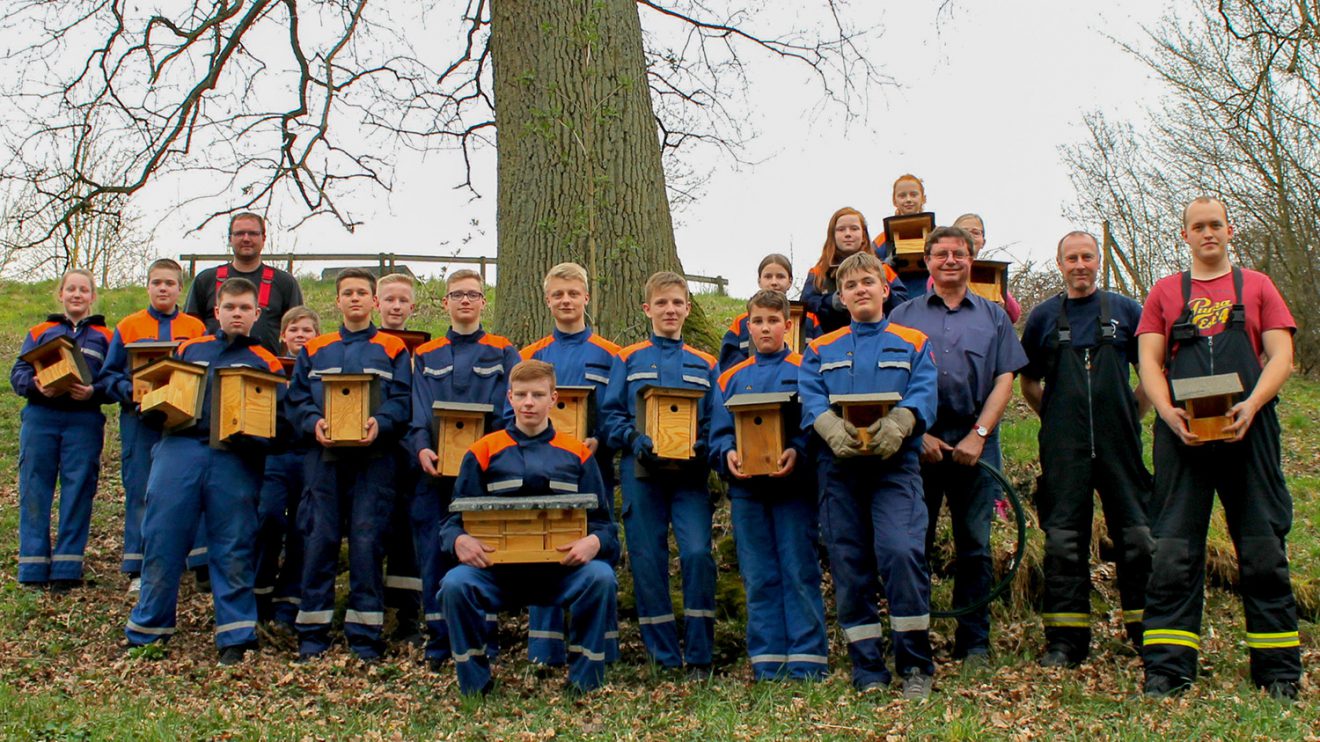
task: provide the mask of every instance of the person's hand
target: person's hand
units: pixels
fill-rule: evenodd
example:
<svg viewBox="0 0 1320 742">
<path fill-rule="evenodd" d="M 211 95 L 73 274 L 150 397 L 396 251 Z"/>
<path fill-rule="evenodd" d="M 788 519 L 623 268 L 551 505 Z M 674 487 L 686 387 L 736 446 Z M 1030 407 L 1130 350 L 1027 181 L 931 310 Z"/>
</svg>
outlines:
<svg viewBox="0 0 1320 742">
<path fill-rule="evenodd" d="M 925 433 L 922 438 L 922 449 L 920 455 L 920 460 L 924 463 L 938 463 L 944 460 L 945 453 L 953 451 L 953 448 L 937 437 Z"/>
<path fill-rule="evenodd" d="M 1184 445 L 1195 446 L 1203 443 L 1198 436 L 1190 432 L 1188 425 L 1190 418 L 1187 412 L 1181 408 L 1173 405 L 1169 405 L 1161 409 L 1157 407 L 1157 414 L 1174 433 Z"/>
<path fill-rule="evenodd" d="M 593 437 L 589 437 L 582 441 L 589 451 L 593 456 L 597 453 L 599 446 L 599 442 L 597 438 Z"/>
<path fill-rule="evenodd" d="M 433 449 L 422 449 L 418 455 L 419 464 L 424 473 L 432 477 L 439 477 L 440 473 L 437 466 L 438 462 L 438 455 Z"/>
<path fill-rule="evenodd" d="M 359 442 L 365 445 L 370 445 L 375 441 L 379 434 L 379 424 L 374 416 L 369 418 L 365 426 L 364 436 Z"/>
<path fill-rule="evenodd" d="M 916 420 L 915 416 L 910 409 L 902 407 L 895 407 L 886 415 L 867 428 L 870 435 L 870 449 L 883 459 L 887 459 L 899 450 L 903 445 L 907 437 L 915 427 Z"/>
<path fill-rule="evenodd" d="M 780 478 L 789 476 L 794 469 L 796 462 L 798 453 L 796 449 L 789 448 L 783 451 L 778 461 L 779 469 L 770 475 L 771 477 Z"/>
<path fill-rule="evenodd" d="M 78 401 L 85 401 L 91 398 L 94 392 L 94 388 L 92 386 L 79 383 L 74 383 L 68 390 L 70 397 Z"/>
<path fill-rule="evenodd" d="M 730 449 L 726 455 L 726 467 L 730 475 L 738 479 L 749 479 L 750 475 L 743 473 L 741 464 L 742 464 L 740 457 L 735 449 Z"/>
<path fill-rule="evenodd" d="M 592 561 L 599 552 L 601 547 L 600 539 L 593 533 L 555 549 L 566 554 L 559 563 L 564 566 L 580 566 Z"/>
<path fill-rule="evenodd" d="M 661 459 L 655 454 L 653 442 L 649 436 L 644 434 L 638 434 L 633 439 L 631 448 L 635 458 L 641 465 L 648 469 L 656 468 L 662 464 Z"/>
<path fill-rule="evenodd" d="M 1234 421 L 1225 429 L 1232 433 L 1234 442 L 1241 441 L 1249 429 L 1260 407 L 1249 398 L 1236 404 L 1230 409 L 1228 414 Z"/>
<path fill-rule="evenodd" d="M 323 418 L 319 418 L 316 422 L 314 426 L 315 437 L 318 443 L 324 447 L 329 447 L 334 445 L 329 436 L 329 429 L 328 422 Z"/>
<path fill-rule="evenodd" d="M 975 466 L 979 460 L 985 445 L 985 439 L 978 435 L 975 431 L 971 431 L 952 449 L 952 457 L 955 463 L 966 466 Z"/>
<path fill-rule="evenodd" d="M 466 533 L 457 537 L 454 545 L 455 555 L 462 564 L 483 569 L 494 565 L 487 555 L 497 549 Z"/>
<path fill-rule="evenodd" d="M 842 418 L 830 409 L 819 415 L 813 423 L 813 427 L 837 458 L 850 458 L 861 454 L 861 445 L 856 427 Z"/>
<path fill-rule="evenodd" d="M 48 398 L 53 398 L 59 394 L 59 393 L 46 387 L 34 376 L 33 379 L 33 384 L 40 394 Z"/>
</svg>

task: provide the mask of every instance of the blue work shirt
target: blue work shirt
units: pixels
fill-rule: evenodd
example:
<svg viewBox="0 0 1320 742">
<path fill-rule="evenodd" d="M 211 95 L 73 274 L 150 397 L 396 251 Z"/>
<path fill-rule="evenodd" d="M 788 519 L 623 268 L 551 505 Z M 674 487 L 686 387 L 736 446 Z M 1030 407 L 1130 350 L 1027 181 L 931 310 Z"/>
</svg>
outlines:
<svg viewBox="0 0 1320 742">
<path fill-rule="evenodd" d="M 802 356 L 786 347 L 775 353 L 765 355 L 756 350 L 752 355 L 723 372 L 718 379 L 720 397 L 714 406 L 711 435 L 711 466 L 722 474 L 727 473 L 727 453 L 737 448 L 734 417 L 725 405 L 732 397 L 742 394 L 785 393 L 798 394 L 798 377 Z M 797 450 L 798 456 L 794 471 L 799 473 L 805 465 L 807 435 L 800 425 L 800 400 L 795 399 L 783 406 L 782 411 L 786 446 Z"/>
<path fill-rule="evenodd" d="M 923 297 L 910 300 L 896 309 L 891 316 L 892 321 L 917 329 L 928 337 L 938 370 L 938 412 L 936 424 L 929 431 L 934 436 L 946 431 L 963 432 L 970 429 L 994 386 L 995 378 L 1005 373 L 1015 373 L 1027 364 L 1026 354 L 1005 311 L 997 304 L 974 294 L 969 289 L 956 307 L 949 309 L 941 295 L 933 292 Z"/>
<path fill-rule="evenodd" d="M 437 401 L 491 405 L 494 409 L 486 422 L 497 427 L 504 424 L 507 404 L 507 378 L 513 367 L 521 360 L 512 342 L 502 336 L 490 334 L 479 328 L 474 333 L 460 334 L 451 329 L 444 335 L 420 346 L 415 350 L 412 396 L 412 416 L 405 444 L 415 461 L 421 450 L 435 449 L 433 403 Z"/>
<path fill-rule="evenodd" d="M 523 360 L 534 359 L 550 363 L 555 367 L 556 384 L 560 386 L 592 386 L 597 411 L 595 429 L 592 434 L 599 439 L 603 437 L 603 416 L 598 412 L 602 409 L 614 359 L 620 351 L 619 346 L 597 335 L 589 328 L 577 333 L 566 333 L 555 328 L 551 334 L 523 348 L 519 355 Z M 507 415 L 512 423 L 511 406 Z"/>
<path fill-rule="evenodd" d="M 376 449 L 399 439 L 405 431 L 410 417 L 410 395 L 412 383 L 412 372 L 406 346 L 399 338 L 378 331 L 373 323 L 361 331 L 350 331 L 341 326 L 337 332 L 324 334 L 308 342 L 297 357 L 289 389 L 289 416 L 297 431 L 311 440 L 315 440 L 315 425 L 324 415 L 324 390 L 321 377 L 326 374 L 370 374 L 377 377 L 379 385 L 379 403 L 372 415 L 377 421 L 378 435 L 371 448 Z"/>
</svg>

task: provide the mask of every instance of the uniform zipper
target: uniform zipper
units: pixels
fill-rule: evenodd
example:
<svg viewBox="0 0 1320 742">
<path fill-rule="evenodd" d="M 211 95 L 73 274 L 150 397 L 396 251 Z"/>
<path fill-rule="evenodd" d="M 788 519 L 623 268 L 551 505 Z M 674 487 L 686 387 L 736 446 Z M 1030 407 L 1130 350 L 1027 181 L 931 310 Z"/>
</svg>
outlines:
<svg viewBox="0 0 1320 742">
<path fill-rule="evenodd" d="M 1090 348 L 1084 349 L 1084 362 L 1086 370 L 1086 382 L 1088 394 L 1088 427 L 1091 459 L 1096 459 L 1094 428 L 1093 401 Z"/>
<path fill-rule="evenodd" d="M 1215 375 L 1214 364 L 1213 337 L 1215 336 L 1208 336 L 1207 339 L 1210 370 L 1210 375 Z"/>
</svg>

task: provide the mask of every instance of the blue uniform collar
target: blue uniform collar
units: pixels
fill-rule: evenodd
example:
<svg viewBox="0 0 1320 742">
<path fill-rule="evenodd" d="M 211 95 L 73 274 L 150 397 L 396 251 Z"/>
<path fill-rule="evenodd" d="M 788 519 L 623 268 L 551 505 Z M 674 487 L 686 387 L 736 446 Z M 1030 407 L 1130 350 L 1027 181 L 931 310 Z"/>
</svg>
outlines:
<svg viewBox="0 0 1320 742">
<path fill-rule="evenodd" d="M 575 333 L 569 333 L 563 332 L 556 328 L 552 329 L 552 336 L 556 342 L 564 342 L 570 344 L 585 342 L 592 332 L 589 326 L 582 331 Z"/>
<path fill-rule="evenodd" d="M 889 319 L 885 317 L 875 322 L 860 322 L 855 320 L 850 323 L 850 328 L 853 334 L 864 337 L 868 337 L 877 335 L 885 331 L 889 324 Z"/>
<path fill-rule="evenodd" d="M 469 334 L 462 334 L 458 333 L 451 328 L 446 331 L 446 338 L 453 344 L 470 343 L 474 343 L 481 339 L 486 334 L 483 328 L 479 326 L 477 330 Z"/>
<path fill-rule="evenodd" d="M 358 331 L 348 331 L 345 326 L 341 324 L 339 328 L 339 334 L 342 340 L 347 342 L 357 340 L 369 340 L 374 337 L 378 331 L 374 323 L 369 323 L 367 327 Z"/>
<path fill-rule="evenodd" d="M 158 321 L 163 321 L 172 320 L 178 316 L 179 312 L 177 303 L 173 311 L 167 314 L 159 311 L 149 304 L 147 310 L 149 316 Z"/>
<path fill-rule="evenodd" d="M 75 323 L 66 315 L 62 313 L 52 313 L 47 316 L 47 321 L 61 324 L 74 330 L 78 330 L 88 326 L 105 326 L 104 316 L 99 314 L 92 314 Z"/>
<path fill-rule="evenodd" d="M 215 337 L 226 345 L 226 349 L 241 348 L 256 346 L 261 345 L 261 341 L 250 335 L 228 335 L 223 330 L 217 329 L 214 333 Z"/>
<path fill-rule="evenodd" d="M 552 423 L 548 423 L 546 429 L 539 434 L 534 436 L 529 436 L 521 431 L 516 423 L 512 423 L 506 428 L 506 432 L 520 444 L 538 442 L 549 442 L 555 435 L 555 431 Z"/>
<path fill-rule="evenodd" d="M 666 349 L 679 348 L 683 347 L 684 343 L 683 338 L 673 339 L 662 337 L 653 333 L 650 338 L 651 343 L 657 347 Z"/>
<path fill-rule="evenodd" d="M 790 353 L 790 349 L 785 345 L 780 351 L 769 354 L 763 354 L 758 351 L 754 351 L 755 363 L 759 365 L 780 362 Z"/>
</svg>

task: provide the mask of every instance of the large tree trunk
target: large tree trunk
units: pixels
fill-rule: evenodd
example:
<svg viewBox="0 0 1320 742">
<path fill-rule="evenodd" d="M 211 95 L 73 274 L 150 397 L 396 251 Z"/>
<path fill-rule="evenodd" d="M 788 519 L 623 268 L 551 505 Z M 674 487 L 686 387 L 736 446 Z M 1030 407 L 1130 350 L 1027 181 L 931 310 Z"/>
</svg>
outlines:
<svg viewBox="0 0 1320 742">
<path fill-rule="evenodd" d="M 546 334 L 552 324 L 542 298 L 542 277 L 553 264 L 574 260 L 586 268 L 592 280 L 589 320 L 600 334 L 625 344 L 647 335 L 650 325 L 640 311 L 642 286 L 649 275 L 658 270 L 682 271 L 676 252 L 657 131 L 648 88 L 639 17 L 634 0 L 495 0 L 492 5 L 490 49 L 494 67 L 498 176 L 497 199 L 499 330 L 521 345 Z M 694 309 L 687 334 L 689 341 L 709 348 L 718 343 L 703 316 Z"/>
</svg>

